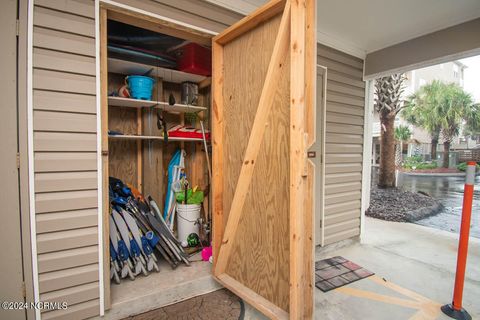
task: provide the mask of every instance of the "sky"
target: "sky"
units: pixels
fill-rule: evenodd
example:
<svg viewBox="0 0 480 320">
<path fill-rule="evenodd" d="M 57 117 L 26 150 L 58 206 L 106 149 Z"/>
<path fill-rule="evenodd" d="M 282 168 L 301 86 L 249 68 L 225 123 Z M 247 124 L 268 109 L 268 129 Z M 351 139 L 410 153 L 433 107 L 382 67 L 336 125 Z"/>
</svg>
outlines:
<svg viewBox="0 0 480 320">
<path fill-rule="evenodd" d="M 472 94 L 476 102 L 480 102 L 480 56 L 476 56 L 468 58 L 464 59 L 461 59 L 460 62 L 464 63 L 467 67 L 464 72 L 464 90 Z"/>
</svg>

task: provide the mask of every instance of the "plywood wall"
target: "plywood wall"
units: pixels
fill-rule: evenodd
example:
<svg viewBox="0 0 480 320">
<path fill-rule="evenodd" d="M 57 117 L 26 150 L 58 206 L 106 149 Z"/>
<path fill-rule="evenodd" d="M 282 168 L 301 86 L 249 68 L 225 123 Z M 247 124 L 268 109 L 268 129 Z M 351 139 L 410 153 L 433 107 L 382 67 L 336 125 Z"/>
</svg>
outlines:
<svg viewBox="0 0 480 320">
<path fill-rule="evenodd" d="M 277 85 L 274 104 L 268 119 L 268 125 L 263 137 L 257 137 L 263 140 L 255 166 L 253 178 L 246 197 L 241 219 L 236 232 L 238 239 L 233 245 L 226 272 L 233 278 L 275 304 L 287 312 L 289 308 L 289 166 L 289 72 L 283 72 L 282 77 L 276 79 Z M 223 158 L 224 165 L 223 176 L 223 203 L 224 223 L 227 220 L 247 145 L 274 45 L 275 39 L 279 29 L 281 14 L 224 45 L 223 113 L 224 117 Z M 285 66 L 285 70 L 289 70 L 289 66 Z"/>
</svg>

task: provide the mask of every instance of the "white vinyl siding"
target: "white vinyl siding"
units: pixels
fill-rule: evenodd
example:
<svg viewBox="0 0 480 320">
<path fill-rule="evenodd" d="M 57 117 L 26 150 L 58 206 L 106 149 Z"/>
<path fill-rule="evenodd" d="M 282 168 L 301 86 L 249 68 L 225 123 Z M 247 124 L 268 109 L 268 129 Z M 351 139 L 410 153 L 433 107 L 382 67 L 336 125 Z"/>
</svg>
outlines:
<svg viewBox="0 0 480 320">
<path fill-rule="evenodd" d="M 42 311 L 42 319 L 82 319 L 96 316 L 100 314 L 99 293 L 99 269 L 98 218 L 97 139 L 95 13 L 95 0 L 34 0 L 33 25 L 33 128 L 36 234 L 40 301 L 68 302 L 68 310 Z M 183 0 L 118 0 L 116 2 L 218 33 L 240 19 L 241 15 L 206 2 Z"/>
<path fill-rule="evenodd" d="M 319 44 L 317 48 L 318 64 L 327 68 L 326 121 L 325 152 L 325 184 L 324 245 L 326 245 L 360 235 L 362 161 L 363 145 L 365 94 L 365 84 L 362 79 L 363 71 L 363 61 L 357 58 Z"/>
</svg>

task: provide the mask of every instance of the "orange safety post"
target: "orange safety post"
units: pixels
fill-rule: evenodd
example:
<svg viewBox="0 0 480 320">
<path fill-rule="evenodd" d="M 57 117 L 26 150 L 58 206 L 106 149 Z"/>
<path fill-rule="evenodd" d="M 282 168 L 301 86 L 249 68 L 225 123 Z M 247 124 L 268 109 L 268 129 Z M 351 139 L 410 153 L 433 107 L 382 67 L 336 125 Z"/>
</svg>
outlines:
<svg viewBox="0 0 480 320">
<path fill-rule="evenodd" d="M 464 284 L 467 258 L 468 249 L 469 235 L 471 220 L 472 207 L 476 166 L 476 162 L 472 161 L 467 163 L 466 176 L 466 180 L 464 188 L 464 194 L 461 223 L 459 243 L 457 259 L 457 264 L 453 299 L 452 303 L 442 306 L 441 309 L 445 314 L 452 318 L 462 320 L 471 320 L 472 318 L 462 306 L 462 301 Z"/>
</svg>

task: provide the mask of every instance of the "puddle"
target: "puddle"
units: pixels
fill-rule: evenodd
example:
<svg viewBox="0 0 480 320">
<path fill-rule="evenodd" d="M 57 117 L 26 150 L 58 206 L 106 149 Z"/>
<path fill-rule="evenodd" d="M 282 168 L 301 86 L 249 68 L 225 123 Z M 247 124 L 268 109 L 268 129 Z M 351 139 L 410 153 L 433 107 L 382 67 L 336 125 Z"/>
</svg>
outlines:
<svg viewBox="0 0 480 320">
<path fill-rule="evenodd" d="M 459 232 L 460 226 L 463 197 L 463 192 L 465 177 L 435 177 L 415 176 L 407 175 L 400 173 L 398 179 L 398 186 L 405 190 L 414 192 L 423 191 L 436 198 L 444 205 L 445 209 L 437 215 L 415 222 L 417 224 L 457 233 Z M 475 180 L 475 186 L 470 234 L 473 237 L 480 238 L 480 177 L 477 176 Z M 377 170 L 371 170 L 374 172 Z"/>
</svg>

